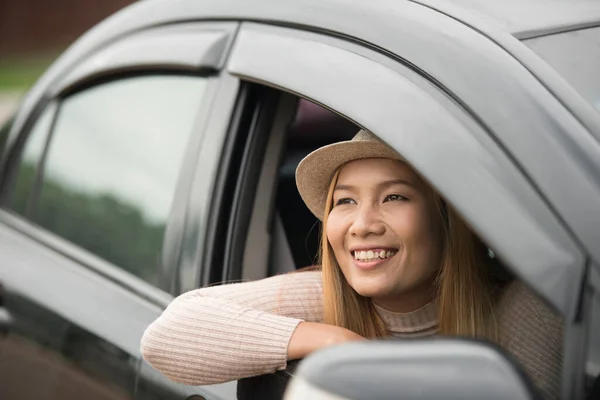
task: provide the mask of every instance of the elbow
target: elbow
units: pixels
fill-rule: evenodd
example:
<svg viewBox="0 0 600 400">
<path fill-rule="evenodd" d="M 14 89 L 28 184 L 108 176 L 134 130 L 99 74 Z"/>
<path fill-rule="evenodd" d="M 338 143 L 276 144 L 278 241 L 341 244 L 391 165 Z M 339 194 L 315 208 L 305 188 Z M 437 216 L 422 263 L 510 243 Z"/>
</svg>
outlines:
<svg viewBox="0 0 600 400">
<path fill-rule="evenodd" d="M 155 369 L 161 371 L 160 368 L 161 363 L 159 362 L 162 357 L 161 353 L 164 353 L 164 350 L 161 350 L 161 346 L 154 337 L 155 337 L 154 326 L 155 322 L 147 328 L 144 333 L 141 339 L 140 346 L 140 352 L 143 360 L 144 360 L 151 366 Z"/>
<path fill-rule="evenodd" d="M 149 364 L 153 368 L 171 380 L 179 383 L 179 377 L 171 373 L 172 368 L 172 364 L 178 364 L 178 360 L 174 356 L 172 346 L 168 340 L 161 340 L 160 330 L 159 321 L 155 321 L 146 329 L 141 339 L 140 346 L 140 352 L 143 360 Z"/>
<path fill-rule="evenodd" d="M 155 322 L 147 328 L 142 337 L 140 345 L 141 358 L 153 368 L 170 380 L 177 383 L 194 386 L 200 386 L 213 384 L 221 382 L 213 382 L 210 378 L 206 379 L 201 373 L 192 373 L 193 370 L 202 369 L 201 360 L 195 360 L 194 365 L 190 365 L 189 359 L 183 355 L 177 345 L 169 341 L 161 340 L 161 336 Z"/>
<path fill-rule="evenodd" d="M 215 377 L 214 368 L 209 367 L 205 358 L 197 356 L 206 352 L 206 346 L 203 335 L 199 334 L 202 330 L 200 326 L 186 324 L 182 329 L 182 322 L 177 307 L 169 306 L 162 315 L 148 326 L 142 336 L 140 343 L 140 352 L 143 360 L 156 370 L 173 382 L 194 386 L 200 386 L 220 383 L 224 381 Z M 194 331 L 195 335 L 190 335 L 189 331 Z"/>
</svg>

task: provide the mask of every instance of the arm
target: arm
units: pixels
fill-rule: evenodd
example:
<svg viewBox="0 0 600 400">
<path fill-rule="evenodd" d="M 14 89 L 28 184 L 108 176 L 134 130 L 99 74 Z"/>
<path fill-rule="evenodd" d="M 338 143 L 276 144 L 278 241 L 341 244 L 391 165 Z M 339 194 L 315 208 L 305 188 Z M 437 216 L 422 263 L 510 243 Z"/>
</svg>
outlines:
<svg viewBox="0 0 600 400">
<path fill-rule="evenodd" d="M 309 332 L 322 325 L 322 293 L 320 272 L 302 272 L 276 276 L 258 281 L 217 286 L 195 290 L 184 294 L 175 299 L 157 320 L 148 327 L 142 339 L 141 349 L 144 359 L 155 368 L 174 381 L 192 385 L 214 384 L 272 372 L 286 367 L 288 356 L 288 344 L 292 351 L 291 358 L 300 358 L 312 350 L 302 343 L 310 342 Z M 295 336 L 297 340 L 290 342 L 298 323 L 307 321 Z"/>
<path fill-rule="evenodd" d="M 498 315 L 500 327 L 501 344 L 519 363 L 530 379 L 546 400 L 560 398 L 563 324 L 561 318 L 533 293 L 523 285 L 515 282 L 508 287 L 500 302 Z"/>
</svg>

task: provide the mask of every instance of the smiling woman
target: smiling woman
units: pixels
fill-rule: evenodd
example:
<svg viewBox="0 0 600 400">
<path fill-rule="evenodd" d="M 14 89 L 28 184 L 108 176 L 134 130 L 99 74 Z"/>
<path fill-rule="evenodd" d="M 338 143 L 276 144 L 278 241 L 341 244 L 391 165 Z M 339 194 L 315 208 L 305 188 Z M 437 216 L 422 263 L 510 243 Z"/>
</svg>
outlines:
<svg viewBox="0 0 600 400">
<path fill-rule="evenodd" d="M 487 249 L 448 203 L 392 149 L 369 132 L 361 131 L 350 141 L 340 142 L 317 149 L 302 160 L 296 171 L 298 189 L 306 205 L 323 223 L 321 246 L 321 271 L 299 272 L 277 276 L 258 281 L 218 286 L 191 291 L 178 297 L 146 331 L 142 340 L 142 354 L 151 365 L 175 381 L 196 385 L 213 384 L 267 373 L 286 368 L 288 361 L 303 358 L 314 351 L 338 343 L 386 337 L 415 338 L 439 334 L 487 340 L 500 345 L 517 360 L 547 399 L 557 398 L 560 380 L 561 340 L 561 319 L 524 286 L 516 282 L 506 284 L 492 275 Z"/>
<path fill-rule="evenodd" d="M 484 338 L 496 341 L 497 336 L 491 297 L 495 292 L 486 265 L 486 249 L 468 229 L 458 216 L 415 171 L 394 152 L 368 132 L 362 131 L 350 143 L 344 142 L 324 147 L 312 153 L 298 167 L 299 189 L 310 209 L 324 209 L 322 249 L 322 262 L 324 289 L 324 318 L 326 323 L 347 328 L 367 338 L 385 337 L 390 333 L 374 309 L 375 305 L 389 311 L 407 313 L 426 307 L 437 299 L 440 320 L 438 333 Z M 333 175 L 324 204 L 313 188 L 324 188 L 327 184 L 325 177 Z M 321 159 L 331 159 L 332 154 L 338 154 L 340 167 L 322 164 Z M 318 177 L 305 181 L 300 177 Z"/>
</svg>

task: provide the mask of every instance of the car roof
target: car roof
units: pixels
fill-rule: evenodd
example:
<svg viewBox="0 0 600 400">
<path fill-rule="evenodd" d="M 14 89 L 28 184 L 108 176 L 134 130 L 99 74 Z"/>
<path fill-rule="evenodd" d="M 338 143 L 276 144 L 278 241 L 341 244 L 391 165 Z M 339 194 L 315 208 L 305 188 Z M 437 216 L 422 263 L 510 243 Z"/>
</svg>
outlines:
<svg viewBox="0 0 600 400">
<path fill-rule="evenodd" d="M 566 30 L 590 26 L 600 25 L 600 1 L 596 0 L 414 0 L 371 0 L 366 8 L 364 0 L 276 0 L 254 0 L 250 3 L 246 0 L 183 0 L 177 1 L 143 0 L 127 8 L 134 8 L 141 6 L 144 10 L 124 10 L 123 14 L 129 14 L 130 18 L 122 18 L 123 22 L 130 25 L 129 28 L 138 29 L 147 27 L 149 22 L 156 24 L 185 20 L 204 19 L 216 19 L 259 20 L 293 25 L 296 21 L 300 26 L 307 19 L 296 18 L 300 15 L 314 13 L 314 26 L 318 26 L 318 13 L 328 10 L 334 12 L 359 10 L 363 13 L 366 9 L 374 12 L 391 11 L 405 3 L 419 4 L 438 11 L 464 23 L 474 16 L 483 22 L 496 27 L 521 39 Z M 107 35 L 116 26 L 108 24 L 106 31 Z"/>
<path fill-rule="evenodd" d="M 439 10 L 460 20 L 469 15 L 480 18 L 521 39 L 590 26 L 600 25 L 600 1 L 596 0 L 450 0 L 416 0 L 416 2 Z"/>
<path fill-rule="evenodd" d="M 396 0 L 397 3 L 408 2 L 420 4 L 437 10 L 459 20 L 468 15 L 479 17 L 509 33 L 521 38 L 540 35 L 565 30 L 600 24 L 600 1 L 596 0 L 444 0 Z M 311 1 L 299 0 L 290 1 L 268 0 L 269 1 L 252 2 L 261 12 L 267 20 L 271 19 L 271 11 L 282 6 L 287 7 L 291 16 L 310 5 Z M 171 9 L 174 14 L 179 6 L 193 12 L 189 16 L 193 18 L 204 18 L 207 8 L 201 6 L 204 1 L 200 0 L 185 0 L 171 3 Z M 246 0 L 236 0 L 240 7 L 227 2 L 227 6 L 239 10 L 239 19 L 253 19 L 254 15 L 248 15 L 244 18 L 244 12 Z M 384 9 L 389 7 L 389 1 L 371 0 L 370 5 L 375 9 Z M 344 0 L 344 7 L 352 8 L 362 4 L 363 0 Z M 326 9 L 328 3 L 339 5 L 340 0 L 320 0 Z M 156 0 L 147 0 L 143 3 L 156 3 Z M 168 13 L 163 17 L 168 18 Z"/>
<path fill-rule="evenodd" d="M 49 78 L 61 68 L 86 55 L 92 49 L 134 32 L 162 25 L 193 21 L 252 21 L 291 27 L 304 27 L 313 30 L 346 34 L 347 22 L 367 25 L 391 15 L 405 15 L 413 10 L 423 18 L 432 18 L 436 11 L 476 30 L 487 30 L 486 34 L 491 37 L 497 34 L 512 34 L 520 39 L 589 26 L 600 25 L 600 0 L 382 0 L 371 0 L 367 3 L 362 0 L 254 0 L 250 2 L 246 0 L 145 0 L 136 2 L 98 24 L 76 41 L 52 68 Z M 336 24 L 334 15 L 343 15 L 346 26 Z M 429 17 L 424 17 L 423 10 L 434 10 Z"/>
</svg>

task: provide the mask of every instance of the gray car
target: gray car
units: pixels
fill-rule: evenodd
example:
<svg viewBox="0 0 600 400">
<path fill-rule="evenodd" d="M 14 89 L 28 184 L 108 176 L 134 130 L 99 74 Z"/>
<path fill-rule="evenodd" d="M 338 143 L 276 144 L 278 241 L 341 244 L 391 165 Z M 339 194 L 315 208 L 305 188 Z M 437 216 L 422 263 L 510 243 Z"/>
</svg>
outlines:
<svg viewBox="0 0 600 400">
<path fill-rule="evenodd" d="M 132 5 L 99 24 L 70 47 L 29 91 L 13 119 L 0 132 L 0 399 L 186 399 L 235 399 L 237 382 L 194 388 L 171 382 L 143 361 L 138 347 L 144 330 L 176 295 L 198 287 L 230 280 L 263 278 L 314 264 L 319 229 L 294 187 L 294 168 L 302 157 L 319 146 L 351 137 L 360 126 L 372 131 L 400 152 L 452 203 L 490 247 L 510 278 L 523 280 L 564 317 L 562 399 L 600 398 L 600 57 L 600 3 L 596 0 L 376 0 L 370 1 L 282 0 L 148 0 Z M 502 351 L 482 343 L 440 338 L 422 341 L 354 344 L 318 352 L 300 364 L 286 390 L 288 398 L 334 399 L 537 398 L 535 390 Z"/>
</svg>

